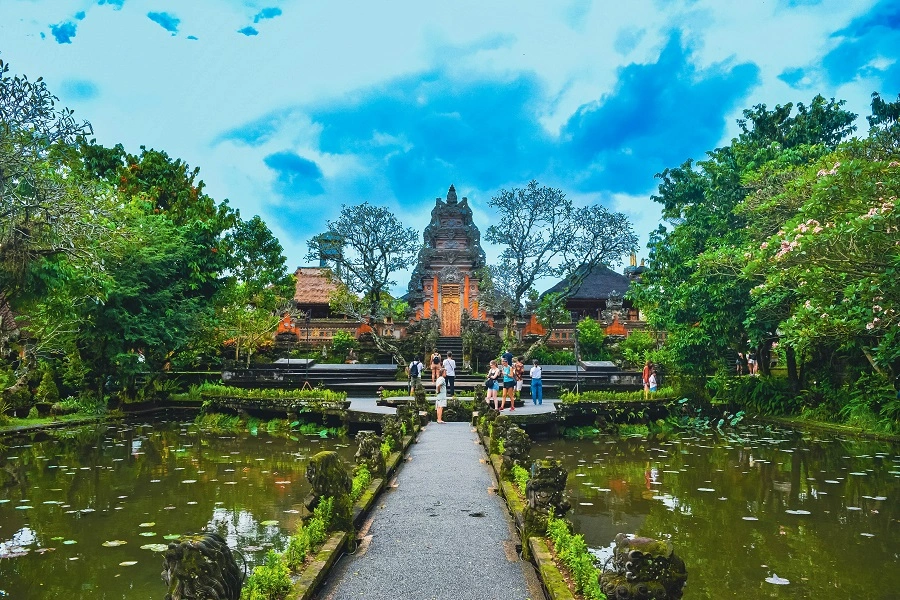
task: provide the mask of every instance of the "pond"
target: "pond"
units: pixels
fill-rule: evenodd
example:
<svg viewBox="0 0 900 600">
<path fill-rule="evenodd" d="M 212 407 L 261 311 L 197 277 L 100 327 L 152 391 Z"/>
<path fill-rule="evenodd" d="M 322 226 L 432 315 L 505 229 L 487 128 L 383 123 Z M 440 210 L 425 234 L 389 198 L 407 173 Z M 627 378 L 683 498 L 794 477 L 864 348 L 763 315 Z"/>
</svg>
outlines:
<svg viewBox="0 0 900 600">
<path fill-rule="evenodd" d="M 350 463 L 356 448 L 345 440 L 324 439 L 317 436 L 271 436 L 266 433 L 217 433 L 199 430 L 193 423 L 165 422 L 122 422 L 61 430 L 24 437 L 0 439 L 0 598 L 46 599 L 68 597 L 105 599 L 162 598 L 166 590 L 160 578 L 163 560 L 161 550 L 175 535 L 213 528 L 225 536 L 232 548 L 239 550 L 250 566 L 261 561 L 268 547 L 282 550 L 299 520 L 303 500 L 310 490 L 305 474 L 307 458 L 323 450 L 337 450 Z"/>
<path fill-rule="evenodd" d="M 611 554 L 610 545 L 618 531 L 671 540 L 688 567 L 688 580 L 684 599 L 765 598 L 893 599 L 900 596 L 900 445 L 880 442 L 852 440 L 776 427 L 750 426 L 727 433 L 680 434 L 658 439 L 604 437 L 587 441 L 554 440 L 536 442 L 531 457 L 559 459 L 569 471 L 568 488 L 573 509 L 569 517 L 601 562 Z"/>
</svg>

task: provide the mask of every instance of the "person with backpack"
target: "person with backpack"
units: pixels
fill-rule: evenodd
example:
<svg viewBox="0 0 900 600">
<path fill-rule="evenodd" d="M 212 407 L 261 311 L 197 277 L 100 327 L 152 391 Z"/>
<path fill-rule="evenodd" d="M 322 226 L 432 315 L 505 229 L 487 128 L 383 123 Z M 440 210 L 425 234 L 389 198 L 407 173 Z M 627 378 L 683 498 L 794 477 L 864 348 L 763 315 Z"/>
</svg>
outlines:
<svg viewBox="0 0 900 600">
<path fill-rule="evenodd" d="M 435 403 L 437 423 L 446 423 L 443 419 L 443 411 L 447 404 L 447 386 L 445 376 L 445 371 L 442 367 L 438 373 L 438 377 L 435 383 L 436 392 Z"/>
<path fill-rule="evenodd" d="M 433 383 L 435 383 L 442 365 L 442 361 L 440 353 L 436 349 L 432 352 L 430 365 L 431 373 L 431 378 Z"/>
<path fill-rule="evenodd" d="M 417 358 L 413 358 L 407 369 L 407 373 L 409 378 L 410 395 L 414 395 L 416 388 L 421 384 L 420 380 L 422 369 L 423 371 L 424 365 Z"/>
</svg>

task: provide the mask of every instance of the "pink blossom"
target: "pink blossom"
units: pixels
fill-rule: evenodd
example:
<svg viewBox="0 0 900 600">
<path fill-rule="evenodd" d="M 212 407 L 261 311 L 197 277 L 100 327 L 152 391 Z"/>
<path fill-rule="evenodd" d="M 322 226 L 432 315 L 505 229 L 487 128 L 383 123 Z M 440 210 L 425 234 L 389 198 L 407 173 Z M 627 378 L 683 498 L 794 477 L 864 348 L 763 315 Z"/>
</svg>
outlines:
<svg viewBox="0 0 900 600">
<path fill-rule="evenodd" d="M 872 323 L 867 323 L 866 325 L 866 329 L 869 330 L 875 329 L 874 328 L 874 324 Z"/>
<path fill-rule="evenodd" d="M 764 242 L 760 245 L 760 249 L 764 250 L 768 248 L 769 244 L 768 242 Z"/>
</svg>

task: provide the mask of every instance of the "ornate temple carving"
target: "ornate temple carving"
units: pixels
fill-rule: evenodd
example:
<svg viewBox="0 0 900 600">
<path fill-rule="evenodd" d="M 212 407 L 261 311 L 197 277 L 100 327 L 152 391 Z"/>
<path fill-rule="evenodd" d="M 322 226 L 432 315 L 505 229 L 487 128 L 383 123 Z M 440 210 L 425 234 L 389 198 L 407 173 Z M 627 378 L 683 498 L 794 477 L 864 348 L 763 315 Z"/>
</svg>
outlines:
<svg viewBox="0 0 900 600">
<path fill-rule="evenodd" d="M 448 191 L 446 201 L 438 197 L 431 213 L 431 220 L 424 232 L 424 244 L 409 283 L 407 300 L 418 318 L 428 318 L 435 313 L 441 320 L 442 335 L 459 336 L 461 315 L 463 310 L 476 317 L 484 318 L 477 302 L 478 292 L 474 271 L 485 265 L 485 255 L 480 243 L 480 232 L 474 224 L 467 198 L 458 199 L 455 188 L 451 185 Z"/>
</svg>

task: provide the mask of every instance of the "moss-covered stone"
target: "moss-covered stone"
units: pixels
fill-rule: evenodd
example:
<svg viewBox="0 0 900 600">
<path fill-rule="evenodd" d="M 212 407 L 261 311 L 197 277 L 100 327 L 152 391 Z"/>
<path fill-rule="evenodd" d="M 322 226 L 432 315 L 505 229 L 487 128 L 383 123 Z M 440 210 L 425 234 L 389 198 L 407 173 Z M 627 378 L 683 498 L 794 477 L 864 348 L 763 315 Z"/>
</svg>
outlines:
<svg viewBox="0 0 900 600">
<path fill-rule="evenodd" d="M 356 440 L 359 446 L 355 455 L 355 459 L 357 466 L 364 466 L 369 472 L 372 478 L 383 478 L 385 474 L 385 462 L 384 457 L 381 451 L 382 437 L 371 431 L 359 431 L 356 436 Z"/>
<path fill-rule="evenodd" d="M 162 577 L 167 587 L 166 600 L 186 600 L 196 598 L 207 598 L 211 600 L 239 600 L 242 583 L 242 574 L 225 540 L 218 533 L 204 533 L 206 534 L 184 536 L 176 543 L 170 544 L 166 552 Z"/>
<path fill-rule="evenodd" d="M 503 458 L 501 476 L 505 478 L 511 478 L 512 468 L 517 465 L 524 467 L 529 464 L 529 456 L 531 445 L 531 440 L 524 430 L 514 424 L 507 428 L 504 439 Z"/>
<path fill-rule="evenodd" d="M 649 598 L 657 600 L 678 600 L 682 597 L 687 574 L 683 560 L 675 554 L 672 544 L 667 540 L 633 536 L 620 533 L 615 537 L 615 546 L 611 570 L 603 572 L 600 576 L 600 587 L 608 596 L 625 600 L 633 598 Z"/>
<path fill-rule="evenodd" d="M 313 489 L 312 496 L 306 503 L 309 510 L 314 509 L 322 498 L 329 497 L 333 498 L 332 530 L 349 530 L 352 526 L 352 503 L 350 494 L 352 489 L 352 478 L 346 466 L 335 451 L 324 451 L 313 456 L 307 466 L 306 476 Z"/>
</svg>

